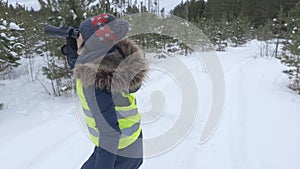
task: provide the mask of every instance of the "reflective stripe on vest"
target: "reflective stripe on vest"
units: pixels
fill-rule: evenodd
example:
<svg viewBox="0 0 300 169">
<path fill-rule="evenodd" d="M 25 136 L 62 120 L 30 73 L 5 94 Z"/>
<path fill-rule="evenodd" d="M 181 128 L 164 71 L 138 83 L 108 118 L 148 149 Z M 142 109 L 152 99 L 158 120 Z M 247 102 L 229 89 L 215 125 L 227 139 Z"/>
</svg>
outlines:
<svg viewBox="0 0 300 169">
<path fill-rule="evenodd" d="M 124 148 L 128 146 L 137 140 L 141 132 L 141 124 L 140 126 L 141 117 L 140 113 L 138 111 L 137 106 L 135 102 L 135 96 L 133 93 L 129 94 L 122 93 L 123 98 L 124 97 L 129 99 L 130 105 L 128 106 L 124 106 L 120 107 L 116 106 L 115 109 L 116 112 L 120 130 L 122 134 L 120 139 L 118 148 L 120 149 Z M 97 146 L 99 146 L 99 132 L 97 128 L 96 127 L 96 122 L 92 112 L 86 100 L 86 99 L 81 81 L 78 78 L 76 81 L 76 90 L 82 104 L 84 115 L 90 136 L 91 139 L 93 143 Z"/>
</svg>

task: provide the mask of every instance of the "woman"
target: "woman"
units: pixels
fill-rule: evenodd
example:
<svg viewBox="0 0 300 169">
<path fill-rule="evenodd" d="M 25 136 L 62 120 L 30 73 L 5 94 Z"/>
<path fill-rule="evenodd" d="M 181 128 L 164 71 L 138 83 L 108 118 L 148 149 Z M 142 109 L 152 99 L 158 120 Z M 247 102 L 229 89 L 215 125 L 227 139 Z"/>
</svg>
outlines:
<svg viewBox="0 0 300 169">
<path fill-rule="evenodd" d="M 142 135 L 142 131 L 140 123 L 141 117 L 136 104 L 135 93 L 141 86 L 146 77 L 148 69 L 148 64 L 144 58 L 141 50 L 132 40 L 126 39 L 122 40 L 130 28 L 126 21 L 117 21 L 113 15 L 107 14 L 102 14 L 83 21 L 79 26 L 80 35 L 77 39 L 78 52 L 79 56 L 76 63 L 74 71 L 74 76 L 76 80 L 76 90 L 81 101 L 85 117 L 91 140 L 95 145 L 94 151 L 87 161 L 83 164 L 82 169 L 136 169 L 140 167 L 143 161 Z"/>
</svg>

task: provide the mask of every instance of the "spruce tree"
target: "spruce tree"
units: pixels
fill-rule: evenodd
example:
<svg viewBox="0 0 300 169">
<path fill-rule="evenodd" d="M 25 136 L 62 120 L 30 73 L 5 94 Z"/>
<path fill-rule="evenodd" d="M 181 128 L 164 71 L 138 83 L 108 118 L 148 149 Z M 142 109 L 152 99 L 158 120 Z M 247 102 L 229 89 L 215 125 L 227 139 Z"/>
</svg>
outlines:
<svg viewBox="0 0 300 169">
<path fill-rule="evenodd" d="M 41 7 L 39 12 L 42 17 L 41 17 L 39 22 L 41 27 L 45 27 L 47 25 L 51 25 L 59 27 L 62 26 L 79 26 L 82 21 L 87 18 L 97 15 L 101 13 L 113 13 L 112 9 L 108 0 L 102 0 L 95 4 L 93 0 L 74 0 L 66 1 L 52 0 L 48 0 L 46 4 L 43 0 L 39 0 Z M 46 65 L 42 69 L 45 76 L 50 80 L 50 84 L 52 89 L 52 94 L 55 96 L 60 96 L 64 93 L 67 93 L 72 87 L 71 72 L 67 64 L 67 60 L 66 56 L 62 55 L 61 48 L 65 43 L 65 39 L 45 37 L 44 33 L 42 37 L 43 41 L 42 46 L 38 46 L 44 50 L 40 53 L 46 60 Z"/>
<path fill-rule="evenodd" d="M 284 11 L 283 7 L 281 7 L 279 12 L 277 18 L 275 18 L 274 17 L 272 26 L 273 36 L 274 34 L 273 38 L 276 38 L 276 46 L 275 50 L 274 55 L 277 59 L 278 56 L 278 53 L 279 47 L 281 43 L 281 41 L 285 36 L 287 29 L 287 22 L 286 24 L 287 18 L 286 13 Z"/>
<path fill-rule="evenodd" d="M 229 38 L 233 44 L 234 47 L 236 47 L 244 44 L 249 40 L 251 36 L 250 37 L 251 24 L 248 19 L 249 18 L 241 16 L 235 17 L 232 15 L 230 20 L 229 18 L 229 28 L 230 32 L 229 34 Z"/>
<path fill-rule="evenodd" d="M 298 2 L 295 7 L 289 13 L 288 31 L 287 34 L 285 44 L 284 42 L 283 52 L 280 58 L 279 58 L 283 64 L 287 65 L 288 69 L 283 72 L 287 74 L 290 80 L 289 88 L 293 90 L 298 91 L 300 95 L 300 2 Z"/>
<path fill-rule="evenodd" d="M 45 64 L 42 68 L 43 73 L 50 81 L 51 88 L 52 90 L 51 94 L 55 96 L 61 96 L 65 92 L 64 88 L 71 89 L 71 72 L 72 71 L 68 70 L 67 64 L 66 57 L 62 55 L 60 48 L 64 45 L 65 41 L 64 39 L 56 38 L 52 38 L 46 37 L 44 33 L 40 38 L 43 40 L 41 48 L 42 48 L 43 52 L 41 52 L 41 56 L 46 60 Z M 39 12 L 42 17 L 40 18 L 39 22 L 39 26 L 43 28 L 47 25 L 51 25 L 59 27 L 62 26 L 72 26 L 79 23 L 78 17 L 79 18 L 83 17 L 83 13 L 80 13 L 81 10 L 76 8 L 77 6 L 70 5 L 72 2 L 75 3 L 75 1 L 67 1 L 62 2 L 54 0 L 49 0 L 46 5 L 42 0 L 40 2 L 41 8 Z M 43 84 L 44 87 L 48 85 Z M 81 15 L 77 15 L 78 12 Z"/>
<path fill-rule="evenodd" d="M 0 1 L 0 45 L 0 54 L 1 52 L 0 59 L 0 73 L 2 78 L 9 77 L 7 78 L 12 78 L 12 74 L 13 68 L 15 68 L 19 66 L 20 55 L 22 47 L 22 45 L 19 41 L 19 36 L 21 31 L 23 31 L 23 30 L 14 19 L 10 17 L 12 14 L 13 9 L 14 11 L 14 7 L 6 2 Z"/>
<path fill-rule="evenodd" d="M 171 12 L 171 14 L 172 14 L 179 17 L 186 19 L 189 21 L 194 22 L 198 19 L 196 18 L 200 18 L 204 16 L 205 6 L 206 3 L 202 0 L 189 0 L 191 1 L 187 1 L 184 3 L 182 2 L 175 7 Z"/>
</svg>

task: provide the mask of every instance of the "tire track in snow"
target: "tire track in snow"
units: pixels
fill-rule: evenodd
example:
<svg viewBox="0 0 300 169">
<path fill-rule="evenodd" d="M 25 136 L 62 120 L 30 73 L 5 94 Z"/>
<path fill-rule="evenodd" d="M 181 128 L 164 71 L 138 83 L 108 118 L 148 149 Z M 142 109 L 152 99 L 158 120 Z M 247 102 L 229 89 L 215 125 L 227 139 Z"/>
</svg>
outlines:
<svg viewBox="0 0 300 169">
<path fill-rule="evenodd" d="M 253 159 L 253 155 L 251 155 L 251 151 L 248 146 L 249 145 L 248 140 L 249 140 L 248 135 L 249 125 L 250 127 L 254 124 L 248 124 L 249 122 L 247 120 L 250 112 L 249 111 L 249 94 L 246 90 L 246 86 L 250 86 L 246 82 L 247 73 L 245 72 L 246 68 L 245 66 L 248 61 L 252 61 L 249 59 L 245 59 L 236 66 L 229 70 L 230 74 L 228 78 L 228 90 L 231 95 L 229 99 L 230 101 L 230 114 L 231 116 L 230 121 L 229 132 L 231 136 L 230 146 L 232 150 L 232 154 L 234 163 L 233 164 L 235 169 L 246 169 L 250 168 L 254 169 L 259 168 L 257 163 L 255 159 Z M 245 166 L 245 164 L 251 164 L 251 166 Z"/>
<path fill-rule="evenodd" d="M 227 59 L 234 62 L 230 64 L 224 64 L 226 65 L 230 65 L 230 67 L 227 67 L 224 71 L 226 83 L 226 97 L 225 114 L 227 114 L 229 122 L 228 125 L 228 141 L 230 148 L 230 152 L 232 160 L 232 167 L 235 169 L 241 169 L 246 159 L 245 140 L 245 127 L 244 125 L 246 117 L 245 116 L 245 112 L 247 104 L 245 98 L 246 95 L 243 88 L 244 84 L 243 83 L 244 77 L 245 75 L 243 71 L 243 65 L 247 63 L 247 62 L 253 58 L 249 57 L 245 57 L 237 59 L 229 58 L 236 55 L 239 56 L 238 54 L 233 54 L 233 52 L 242 52 L 238 51 L 233 50 L 233 51 L 227 53 L 221 54 L 224 56 L 220 56 L 221 61 Z M 225 56 L 229 54 L 231 56 Z"/>
</svg>

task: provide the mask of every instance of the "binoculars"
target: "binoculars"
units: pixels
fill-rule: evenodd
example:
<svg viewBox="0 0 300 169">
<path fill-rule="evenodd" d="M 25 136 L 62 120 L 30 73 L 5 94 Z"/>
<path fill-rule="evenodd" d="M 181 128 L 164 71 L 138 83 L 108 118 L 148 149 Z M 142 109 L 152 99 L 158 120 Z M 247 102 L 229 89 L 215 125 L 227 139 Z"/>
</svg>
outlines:
<svg viewBox="0 0 300 169">
<path fill-rule="evenodd" d="M 50 25 L 45 27 L 45 33 L 47 36 L 52 37 L 64 38 L 66 39 L 66 43 L 63 47 L 62 45 L 61 51 L 63 55 L 67 56 L 67 60 L 70 67 L 72 69 L 74 68 L 76 61 L 78 57 L 77 50 L 77 44 L 76 40 L 79 36 L 79 31 L 78 27 L 57 27 Z"/>
<path fill-rule="evenodd" d="M 70 38 L 77 39 L 79 36 L 79 29 L 76 27 L 57 27 L 50 25 L 48 26 L 46 26 L 45 31 L 46 35 L 52 37 L 66 38 Z"/>
</svg>

